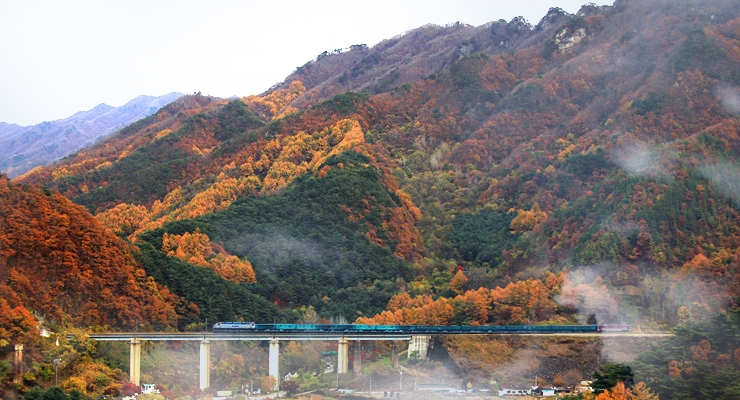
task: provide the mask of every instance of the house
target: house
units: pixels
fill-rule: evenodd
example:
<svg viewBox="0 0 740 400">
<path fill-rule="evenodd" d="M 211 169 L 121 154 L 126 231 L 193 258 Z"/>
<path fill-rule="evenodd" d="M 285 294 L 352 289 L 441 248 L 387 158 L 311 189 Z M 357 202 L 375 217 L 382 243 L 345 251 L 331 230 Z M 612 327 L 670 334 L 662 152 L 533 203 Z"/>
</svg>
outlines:
<svg viewBox="0 0 740 400">
<path fill-rule="evenodd" d="M 440 383 L 422 383 L 420 384 L 415 384 L 415 390 L 424 391 L 431 391 L 443 393 L 456 389 L 454 387 L 448 384 Z"/>
<path fill-rule="evenodd" d="M 540 397 L 551 397 L 555 396 L 555 389 L 553 388 L 545 388 L 541 387 L 536 386 L 532 387 L 532 395 Z"/>
<path fill-rule="evenodd" d="M 576 385 L 575 392 L 580 393 L 589 391 L 593 392 L 593 388 L 591 387 L 592 381 L 581 381 L 577 387 Z"/>
<path fill-rule="evenodd" d="M 157 389 L 155 389 L 155 384 L 142 384 L 141 389 L 141 393 L 144 394 L 157 394 L 161 392 Z"/>
<path fill-rule="evenodd" d="M 555 396 L 555 389 L 553 388 L 542 388 L 541 391 L 541 395 L 544 397 L 551 397 Z"/>
<path fill-rule="evenodd" d="M 562 387 L 558 386 L 560 387 L 553 387 L 555 395 L 565 395 L 572 394 L 573 392 L 572 388 L 568 387 Z"/>
<path fill-rule="evenodd" d="M 572 393 L 571 389 L 566 387 L 551 387 L 547 388 L 539 387 L 533 387 L 532 390 L 533 395 L 537 396 L 546 397 L 553 397 Z"/>
<path fill-rule="evenodd" d="M 506 386 L 502 386 L 502 389 L 498 390 L 498 397 L 509 396 L 532 396 L 532 388 L 523 386 L 515 385 L 508 385 Z"/>
</svg>

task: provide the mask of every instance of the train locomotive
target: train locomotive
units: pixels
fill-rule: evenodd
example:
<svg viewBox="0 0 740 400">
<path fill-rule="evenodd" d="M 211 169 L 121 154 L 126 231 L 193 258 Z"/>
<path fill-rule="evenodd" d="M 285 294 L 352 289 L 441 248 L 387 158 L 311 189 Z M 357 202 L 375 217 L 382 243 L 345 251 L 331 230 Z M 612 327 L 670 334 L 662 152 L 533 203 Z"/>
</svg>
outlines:
<svg viewBox="0 0 740 400">
<path fill-rule="evenodd" d="M 213 327 L 213 332 L 233 332 L 254 331 L 256 326 L 255 322 L 217 322 Z"/>
</svg>

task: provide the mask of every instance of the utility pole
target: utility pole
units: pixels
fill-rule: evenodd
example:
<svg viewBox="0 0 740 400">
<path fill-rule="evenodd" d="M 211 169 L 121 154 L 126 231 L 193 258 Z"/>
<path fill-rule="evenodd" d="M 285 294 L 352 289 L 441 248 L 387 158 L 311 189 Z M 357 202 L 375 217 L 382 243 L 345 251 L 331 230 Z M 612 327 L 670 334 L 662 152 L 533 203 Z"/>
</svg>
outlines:
<svg viewBox="0 0 740 400">
<path fill-rule="evenodd" d="M 53 362 L 55 366 L 55 386 L 58 386 L 58 366 L 61 362 L 61 358 L 55 358 L 53 361 Z"/>
</svg>

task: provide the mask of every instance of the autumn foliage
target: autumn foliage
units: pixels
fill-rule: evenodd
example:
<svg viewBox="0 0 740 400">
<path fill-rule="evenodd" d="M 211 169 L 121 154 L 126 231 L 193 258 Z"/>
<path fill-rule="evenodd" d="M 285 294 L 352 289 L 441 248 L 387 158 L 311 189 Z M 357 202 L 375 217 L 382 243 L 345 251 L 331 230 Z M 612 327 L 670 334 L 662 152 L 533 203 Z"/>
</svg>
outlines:
<svg viewBox="0 0 740 400">
<path fill-rule="evenodd" d="M 32 331 L 38 317 L 75 324 L 130 328 L 135 320 L 166 330 L 190 312 L 193 324 L 199 306 L 181 300 L 186 294 L 228 317 L 235 303 L 213 302 L 211 288 L 193 288 L 193 276 L 235 297 L 266 302 L 238 313 L 268 320 L 297 318 L 292 311 L 308 304 L 324 315 L 377 324 L 494 324 L 628 322 L 641 329 L 668 329 L 737 306 L 740 295 L 740 205 L 739 165 L 740 6 L 734 0 L 684 2 L 620 1 L 611 6 L 585 5 L 576 16 L 554 8 L 534 28 L 520 18 L 473 28 L 464 24 L 427 25 L 373 46 L 357 45 L 346 51 L 324 52 L 262 95 L 227 100 L 198 95 L 187 96 L 149 117 L 53 165 L 30 172 L 13 183 L 0 179 L 0 256 L 0 340 L 11 341 Z M 698 367 L 724 374 L 738 355 L 711 342 L 686 346 L 692 354 L 660 361 L 660 375 L 689 381 Z M 637 395 L 635 387 L 609 393 L 614 397 Z"/>
<path fill-rule="evenodd" d="M 0 314 L 14 322 L 2 325 L 6 340 L 33 332 L 36 327 L 31 312 L 55 324 L 70 323 L 81 326 L 107 326 L 131 329 L 137 322 L 162 329 L 176 325 L 178 317 L 174 309 L 181 301 L 145 274 L 135 263 L 127 246 L 122 240 L 104 228 L 84 210 L 57 193 L 52 194 L 33 187 L 17 185 L 2 177 L 0 181 L 0 224 L 3 228 L 0 232 L 0 264 L 2 300 L 0 300 Z"/>
<path fill-rule="evenodd" d="M 459 294 L 451 298 L 441 297 L 434 299 L 431 295 L 412 296 L 405 292 L 394 296 L 389 302 L 386 310 L 373 317 L 359 317 L 356 323 L 377 324 L 425 325 L 447 325 L 468 324 L 472 325 L 495 324 L 523 324 L 539 322 L 565 321 L 569 314 L 568 309 L 562 309 L 556 301 L 566 280 L 564 274 L 548 274 L 542 279 L 531 279 L 511 283 L 502 288 L 488 289 L 482 288 L 463 291 L 462 289 L 467 279 L 462 271 L 457 271 L 450 283 L 451 288 Z"/>
<path fill-rule="evenodd" d="M 628 389 L 623 382 L 618 382 L 614 388 L 605 391 L 595 397 L 595 400 L 658 400 L 659 398 L 657 394 L 656 394 L 647 387 L 643 381 Z"/>
<path fill-rule="evenodd" d="M 162 240 L 163 244 L 162 251 L 170 255 L 192 264 L 211 269 L 224 278 L 235 283 L 254 283 L 256 280 L 255 274 L 250 263 L 245 260 L 241 260 L 237 257 L 227 253 L 221 248 L 216 252 L 207 235 L 202 233 L 197 228 L 192 234 L 187 232 L 182 235 L 170 235 L 165 233 Z"/>
</svg>

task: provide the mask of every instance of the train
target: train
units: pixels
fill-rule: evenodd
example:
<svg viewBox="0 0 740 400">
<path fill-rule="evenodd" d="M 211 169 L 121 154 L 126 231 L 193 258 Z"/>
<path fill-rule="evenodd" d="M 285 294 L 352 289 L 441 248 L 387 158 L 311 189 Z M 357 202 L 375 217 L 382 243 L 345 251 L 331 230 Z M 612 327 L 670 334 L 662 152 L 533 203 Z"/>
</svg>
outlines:
<svg viewBox="0 0 740 400">
<path fill-rule="evenodd" d="M 605 324 L 593 325 L 494 325 L 478 326 L 462 325 L 436 326 L 414 325 L 379 325 L 357 324 L 290 324 L 286 323 L 264 324 L 259 324 L 252 322 L 218 322 L 213 327 L 213 333 L 235 333 L 258 332 L 291 333 L 389 333 L 412 334 L 492 334 L 531 333 L 588 333 L 611 332 L 632 332 L 632 325 L 609 325 Z"/>
</svg>

